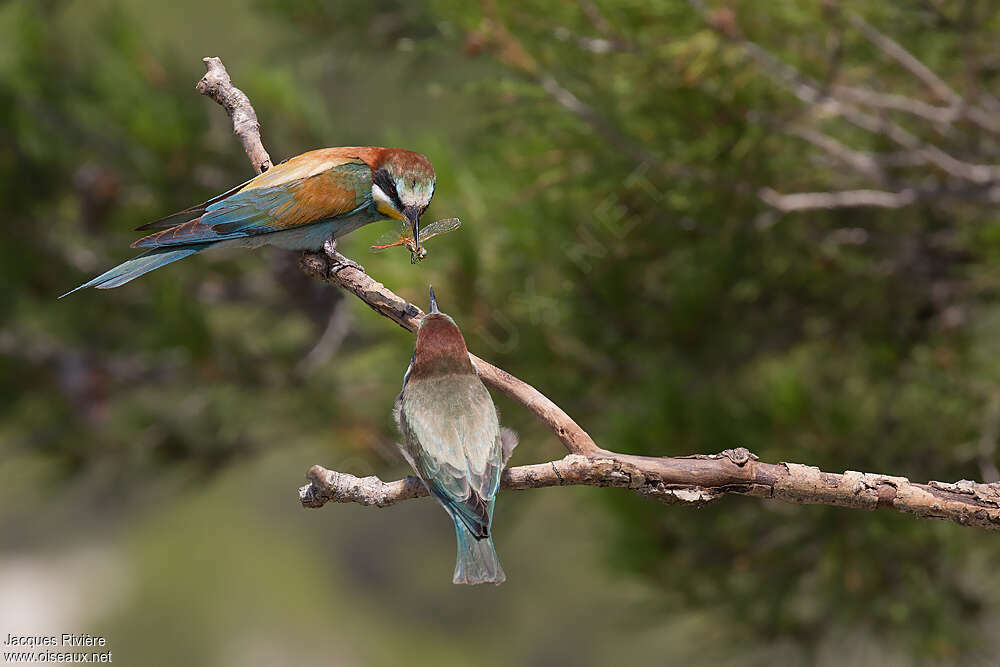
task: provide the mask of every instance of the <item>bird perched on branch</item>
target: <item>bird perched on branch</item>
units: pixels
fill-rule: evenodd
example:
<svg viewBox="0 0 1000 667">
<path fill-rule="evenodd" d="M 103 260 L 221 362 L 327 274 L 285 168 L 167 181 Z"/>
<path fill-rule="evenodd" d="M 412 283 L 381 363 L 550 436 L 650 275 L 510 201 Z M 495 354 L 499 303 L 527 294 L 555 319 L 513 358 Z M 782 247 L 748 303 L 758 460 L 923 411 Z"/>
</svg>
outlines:
<svg viewBox="0 0 1000 667">
<path fill-rule="evenodd" d="M 454 521 L 457 541 L 457 560 L 452 582 L 458 584 L 501 583 L 506 579 L 493 546 L 491 527 L 495 499 L 502 470 L 517 442 L 513 431 L 500 428 L 497 412 L 488 392 L 478 376 L 461 333 L 453 319 L 439 310 L 431 287 L 430 309 L 420 323 L 413 358 L 404 377 L 403 388 L 396 401 L 394 415 L 404 440 L 400 449 L 431 495 L 439 501 Z"/>
<path fill-rule="evenodd" d="M 391 217 L 412 227 L 416 257 L 423 257 L 419 243 L 419 222 L 433 195 L 435 178 L 433 166 L 425 156 L 408 150 L 374 147 L 339 147 L 311 151 L 287 160 L 250 180 L 203 203 L 142 226 L 136 231 L 161 229 L 134 242 L 133 248 L 149 248 L 146 252 L 115 267 L 64 295 L 86 287 L 105 289 L 117 287 L 162 266 L 212 247 L 256 247 L 270 245 L 299 250 L 319 250 L 329 238 L 336 239 L 372 222 Z"/>
</svg>

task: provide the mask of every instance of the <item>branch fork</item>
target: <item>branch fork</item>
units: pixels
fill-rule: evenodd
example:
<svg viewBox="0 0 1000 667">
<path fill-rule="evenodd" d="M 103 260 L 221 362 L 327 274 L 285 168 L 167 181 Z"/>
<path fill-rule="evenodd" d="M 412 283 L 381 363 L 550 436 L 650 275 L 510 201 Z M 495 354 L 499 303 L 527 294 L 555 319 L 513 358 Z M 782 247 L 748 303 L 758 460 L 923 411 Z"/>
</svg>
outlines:
<svg viewBox="0 0 1000 667">
<path fill-rule="evenodd" d="M 473 361 L 483 383 L 520 404 L 549 428 L 570 454 L 550 462 L 507 468 L 501 476 L 501 490 L 515 490 L 574 485 L 622 488 L 667 504 L 706 504 L 728 494 L 747 495 L 798 504 L 819 504 L 868 510 L 888 509 L 925 518 L 936 518 L 990 530 L 1000 530 L 1000 483 L 985 484 L 964 480 L 955 483 L 933 482 L 921 485 L 900 477 L 850 471 L 841 474 L 824 472 L 815 467 L 794 463 L 767 464 L 743 446 L 714 454 L 697 454 L 685 457 L 652 457 L 623 454 L 600 448 L 586 432 L 557 405 L 532 386 L 472 354 Z M 416 331 L 424 312 L 369 276 L 361 266 L 338 253 L 334 244 L 327 244 L 322 252 L 304 252 L 299 265 L 306 274 L 351 292 L 376 312 L 412 333 Z M 304 507 L 320 507 L 328 502 L 353 502 L 368 506 L 386 507 L 399 502 L 428 495 L 423 483 L 414 476 L 387 483 L 374 476 L 362 478 L 313 465 L 307 473 L 308 484 L 299 489 L 299 500 Z M 272 165 L 261 142 L 259 123 L 247 96 L 234 87 L 219 58 L 205 58 L 207 72 L 197 89 L 223 106 L 233 121 L 234 128 L 258 174 Z"/>
<path fill-rule="evenodd" d="M 928 122 L 938 135 L 946 137 L 952 134 L 961 120 L 988 134 L 1000 134 L 1000 114 L 976 104 L 958 93 L 913 54 L 850 10 L 843 12 L 844 19 L 887 58 L 899 65 L 947 106 L 940 106 L 907 96 L 880 92 L 869 88 L 836 84 L 836 62 L 830 66 L 829 82 L 820 82 L 747 37 L 741 30 L 732 9 L 711 10 L 703 0 L 688 0 L 689 4 L 713 30 L 729 42 L 738 46 L 774 84 L 796 97 L 805 107 L 806 125 L 836 116 L 866 132 L 884 137 L 902 151 L 909 164 L 932 167 L 962 188 L 925 184 L 927 178 L 915 179 L 908 177 L 897 183 L 888 175 L 878 155 L 852 149 L 814 127 L 803 127 L 797 123 L 781 131 L 806 141 L 866 179 L 885 189 L 862 188 L 819 192 L 779 193 L 770 188 L 763 188 L 756 194 L 762 202 L 781 214 L 801 211 L 867 207 L 897 209 L 923 202 L 935 202 L 944 198 L 979 203 L 996 203 L 989 192 L 1000 184 L 1000 165 L 978 163 L 964 158 L 965 148 L 928 142 L 884 112 L 895 112 Z M 992 153 L 980 151 L 982 159 L 992 159 Z"/>
</svg>

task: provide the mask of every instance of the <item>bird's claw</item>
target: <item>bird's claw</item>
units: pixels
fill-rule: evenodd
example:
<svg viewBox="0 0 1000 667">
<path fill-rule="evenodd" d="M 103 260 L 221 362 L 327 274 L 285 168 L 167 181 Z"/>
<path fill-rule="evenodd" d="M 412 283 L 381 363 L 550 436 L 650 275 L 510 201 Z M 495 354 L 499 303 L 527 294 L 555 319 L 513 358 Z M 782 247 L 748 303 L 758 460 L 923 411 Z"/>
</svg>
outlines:
<svg viewBox="0 0 1000 667">
<path fill-rule="evenodd" d="M 345 256 L 337 250 L 337 243 L 335 239 L 331 238 L 324 242 L 324 252 L 333 264 L 332 269 L 335 273 L 347 268 L 352 268 L 366 274 L 366 272 L 363 266 Z"/>
</svg>

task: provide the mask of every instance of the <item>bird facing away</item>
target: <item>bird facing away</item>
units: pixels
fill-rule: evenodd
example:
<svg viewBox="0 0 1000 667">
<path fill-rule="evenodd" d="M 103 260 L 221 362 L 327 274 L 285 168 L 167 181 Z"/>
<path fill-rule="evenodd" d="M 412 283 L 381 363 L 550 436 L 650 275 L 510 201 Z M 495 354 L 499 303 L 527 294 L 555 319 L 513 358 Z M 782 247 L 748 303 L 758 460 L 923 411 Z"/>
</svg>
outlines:
<svg viewBox="0 0 1000 667">
<path fill-rule="evenodd" d="M 272 245 L 295 250 L 319 250 L 329 238 L 337 239 L 365 225 L 388 217 L 410 224 L 415 239 L 419 239 L 419 222 L 433 195 L 435 180 L 434 168 L 425 156 L 408 150 L 374 147 L 339 147 L 314 150 L 289 159 L 248 181 L 203 203 L 139 227 L 136 231 L 159 230 L 134 242 L 133 248 L 149 248 L 145 252 L 115 267 L 64 295 L 89 287 L 108 289 L 120 286 L 150 271 L 211 247 L 256 247 Z"/>
<path fill-rule="evenodd" d="M 431 288 L 430 310 L 420 322 L 413 358 L 404 377 L 403 388 L 396 401 L 394 415 L 404 439 L 400 449 L 431 495 L 439 501 L 454 521 L 457 541 L 457 560 L 452 580 L 457 584 L 501 583 L 506 579 L 495 552 L 491 534 L 493 509 L 503 467 L 516 442 L 512 432 L 500 428 L 496 409 L 471 360 L 462 334 L 451 317 L 439 311 Z"/>
</svg>

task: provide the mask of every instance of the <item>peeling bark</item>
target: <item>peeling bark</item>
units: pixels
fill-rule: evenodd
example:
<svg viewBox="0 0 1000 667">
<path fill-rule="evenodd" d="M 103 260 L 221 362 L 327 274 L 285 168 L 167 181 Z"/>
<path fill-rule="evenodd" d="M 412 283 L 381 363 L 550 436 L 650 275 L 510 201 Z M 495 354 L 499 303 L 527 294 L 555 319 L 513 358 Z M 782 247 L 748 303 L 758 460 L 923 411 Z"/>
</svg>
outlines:
<svg viewBox="0 0 1000 667">
<path fill-rule="evenodd" d="M 929 519 L 945 519 L 962 525 L 1000 531 L 1000 483 L 981 484 L 964 480 L 951 484 L 936 482 L 918 484 L 901 477 L 849 471 L 840 474 L 824 472 L 815 467 L 792 463 L 771 464 L 759 462 L 753 454 L 741 465 L 725 454 L 693 457 L 659 458 L 632 457 L 608 452 L 609 456 L 590 457 L 572 454 L 552 462 L 509 468 L 503 472 L 500 490 L 520 490 L 557 486 L 577 485 L 626 488 L 640 495 L 668 504 L 705 504 L 728 494 L 746 495 L 797 504 L 815 504 L 867 510 L 886 509 Z M 317 508 L 329 502 L 353 502 L 368 506 L 386 507 L 402 501 L 429 495 L 421 481 L 413 476 L 387 483 L 374 476 L 361 478 L 313 465 L 307 476 L 311 483 L 299 489 L 300 502 L 304 507 Z"/>
</svg>

